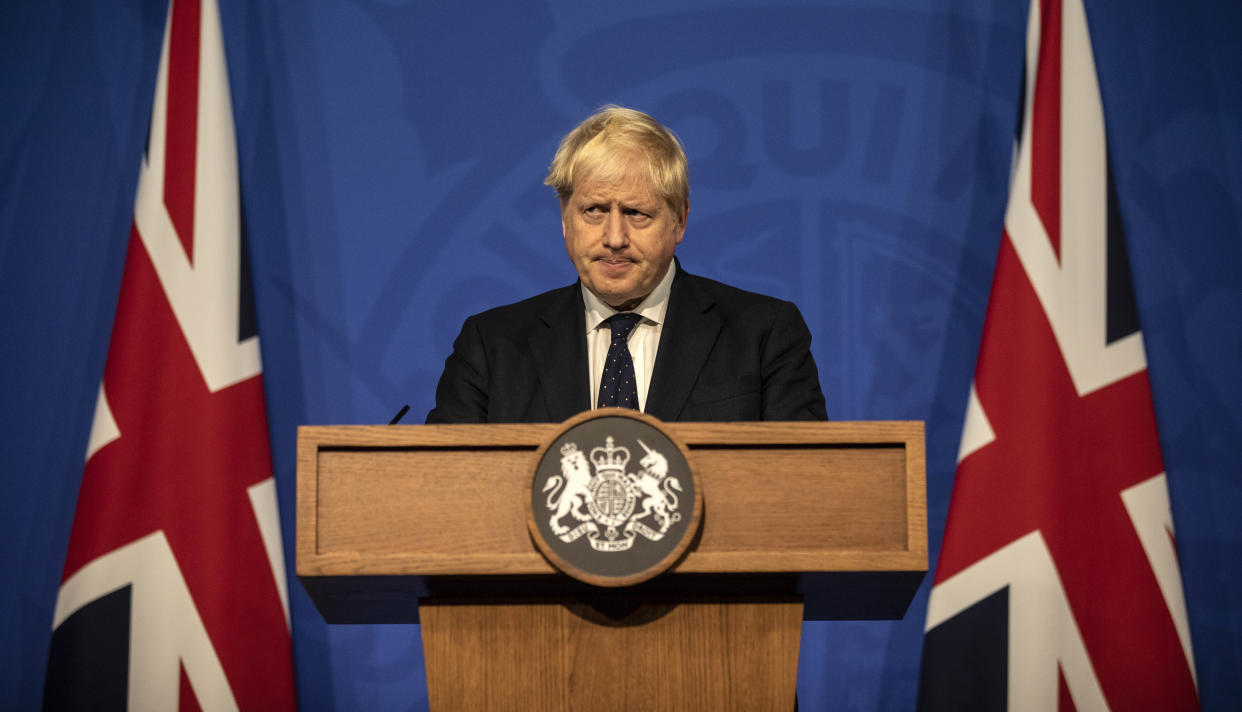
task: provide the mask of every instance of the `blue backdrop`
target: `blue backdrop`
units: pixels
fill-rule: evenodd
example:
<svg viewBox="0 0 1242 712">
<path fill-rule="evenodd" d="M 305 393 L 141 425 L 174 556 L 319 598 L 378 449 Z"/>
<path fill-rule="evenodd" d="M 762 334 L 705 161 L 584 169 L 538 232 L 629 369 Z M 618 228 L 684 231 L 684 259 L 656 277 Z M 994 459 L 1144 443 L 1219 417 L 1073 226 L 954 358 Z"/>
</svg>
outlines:
<svg viewBox="0 0 1242 712">
<path fill-rule="evenodd" d="M 221 1 L 237 127 L 246 222 L 254 262 L 272 440 L 288 549 L 291 545 L 295 426 L 386 422 L 402 403 L 411 403 L 415 422 L 430 408 L 435 381 L 463 316 L 574 280 L 559 233 L 557 202 L 540 182 L 558 137 L 603 102 L 644 108 L 679 132 L 691 159 L 691 212 L 680 259 L 690 271 L 798 302 L 811 328 L 831 418 L 927 420 L 928 490 L 933 563 L 947 509 L 959 436 L 1001 229 L 1021 81 L 1026 7 L 992 0 L 791 1 L 771 8 L 756 0 L 631 2 L 600 5 L 573 0 L 444 3 L 365 0 Z M 54 602 L 115 304 L 149 113 L 167 0 L 67 3 L 9 2 L 0 31 L 0 380 L 0 709 L 37 708 Z M 1106 0 L 1087 6 L 1166 459 L 1202 699 L 1207 709 L 1237 709 L 1242 702 L 1242 118 L 1242 6 L 1231 1 Z M 294 578 L 290 578 L 299 684 L 304 709 L 423 709 L 426 704 L 417 627 L 325 626 Z M 927 585 L 903 621 L 805 624 L 799 685 L 803 709 L 909 709 L 914 706 Z"/>
</svg>

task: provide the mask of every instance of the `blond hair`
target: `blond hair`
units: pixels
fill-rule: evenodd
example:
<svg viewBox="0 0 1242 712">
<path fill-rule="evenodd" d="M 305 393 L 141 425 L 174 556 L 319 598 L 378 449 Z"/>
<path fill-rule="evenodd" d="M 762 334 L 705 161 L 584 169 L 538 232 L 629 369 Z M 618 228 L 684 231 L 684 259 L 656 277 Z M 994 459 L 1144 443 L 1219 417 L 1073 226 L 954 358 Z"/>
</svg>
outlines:
<svg viewBox="0 0 1242 712">
<path fill-rule="evenodd" d="M 592 180 L 621 183 L 633 177 L 634 170 L 644 171 L 654 192 L 666 201 L 680 219 L 688 200 L 689 187 L 687 161 L 683 148 L 674 134 L 649 115 L 639 111 L 615 105 L 607 105 L 581 123 L 561 140 L 544 183 L 554 188 L 564 206 L 573 193 L 575 181 L 589 175 Z"/>
</svg>

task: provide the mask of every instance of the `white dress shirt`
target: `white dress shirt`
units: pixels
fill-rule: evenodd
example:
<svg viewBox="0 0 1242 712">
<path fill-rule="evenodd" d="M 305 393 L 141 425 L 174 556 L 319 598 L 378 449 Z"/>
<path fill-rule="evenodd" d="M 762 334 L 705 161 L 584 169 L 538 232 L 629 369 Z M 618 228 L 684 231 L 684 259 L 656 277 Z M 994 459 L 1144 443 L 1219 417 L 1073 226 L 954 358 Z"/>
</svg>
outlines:
<svg viewBox="0 0 1242 712">
<path fill-rule="evenodd" d="M 655 361 L 666 313 L 676 265 L 671 262 L 666 274 L 651 293 L 632 311 L 642 317 L 631 331 L 627 344 L 632 358 L 635 372 L 639 410 L 644 411 L 652 371 Z M 585 306 L 585 320 L 592 408 L 596 407 L 604 366 L 611 341 L 611 329 L 606 320 L 619 313 L 582 285 L 581 289 Z"/>
</svg>

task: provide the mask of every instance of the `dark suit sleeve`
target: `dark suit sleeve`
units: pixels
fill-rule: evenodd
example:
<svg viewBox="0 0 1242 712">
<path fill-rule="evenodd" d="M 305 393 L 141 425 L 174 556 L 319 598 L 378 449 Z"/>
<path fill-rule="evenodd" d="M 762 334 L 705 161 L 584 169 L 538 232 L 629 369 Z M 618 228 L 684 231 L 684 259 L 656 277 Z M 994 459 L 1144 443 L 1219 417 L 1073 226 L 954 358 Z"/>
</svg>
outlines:
<svg viewBox="0 0 1242 712">
<path fill-rule="evenodd" d="M 486 352 L 477 317 L 471 317 L 464 322 L 461 332 L 454 343 L 453 351 L 446 360 L 444 369 L 436 390 L 436 406 L 426 415 L 427 424 L 487 423 L 490 385 L 490 371 L 488 367 Z"/>
<path fill-rule="evenodd" d="M 813 420 L 827 420 L 826 406 L 819 381 L 817 368 L 810 350 L 811 334 L 797 307 L 791 302 L 782 302 L 776 314 L 772 327 L 762 349 L 761 399 L 762 419 L 780 421 Z"/>
</svg>

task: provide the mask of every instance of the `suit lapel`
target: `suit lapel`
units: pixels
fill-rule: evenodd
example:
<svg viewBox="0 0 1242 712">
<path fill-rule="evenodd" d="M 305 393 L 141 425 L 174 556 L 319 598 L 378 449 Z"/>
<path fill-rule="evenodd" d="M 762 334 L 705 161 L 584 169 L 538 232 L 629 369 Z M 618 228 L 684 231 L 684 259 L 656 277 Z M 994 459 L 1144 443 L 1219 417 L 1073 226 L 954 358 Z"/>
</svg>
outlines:
<svg viewBox="0 0 1242 712">
<path fill-rule="evenodd" d="M 714 303 L 711 297 L 697 286 L 692 277 L 679 269 L 672 286 L 668 308 L 650 384 L 645 411 L 665 421 L 677 420 L 721 329 L 719 317 L 713 309 Z"/>
<path fill-rule="evenodd" d="M 563 289 L 561 295 L 540 315 L 541 323 L 530 336 L 529 345 L 534 359 L 550 422 L 559 422 L 590 407 L 585 329 L 582 300 L 579 286 L 575 284 Z"/>
</svg>

